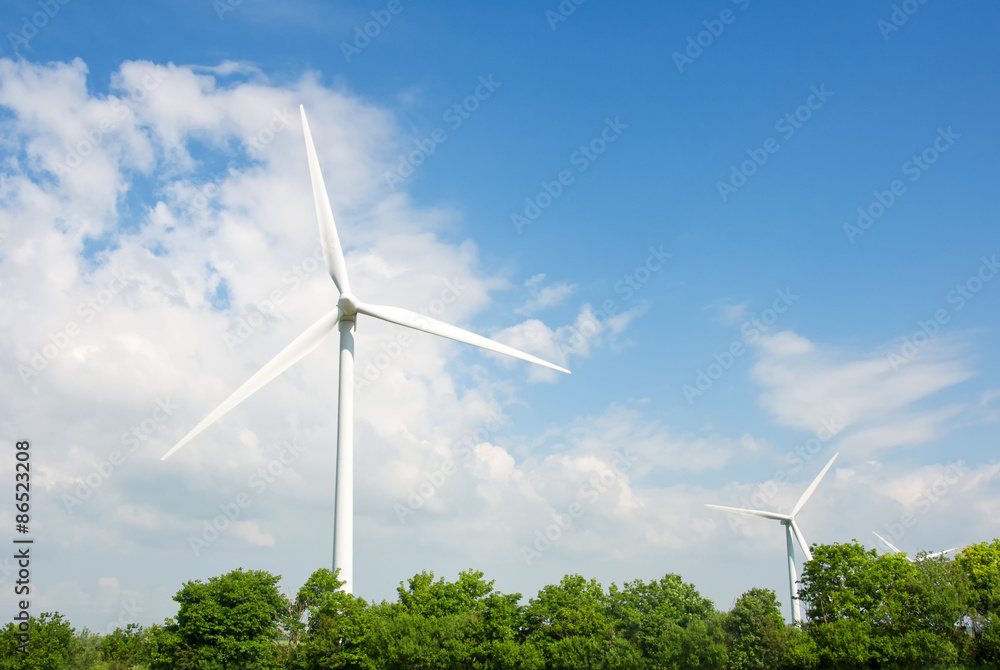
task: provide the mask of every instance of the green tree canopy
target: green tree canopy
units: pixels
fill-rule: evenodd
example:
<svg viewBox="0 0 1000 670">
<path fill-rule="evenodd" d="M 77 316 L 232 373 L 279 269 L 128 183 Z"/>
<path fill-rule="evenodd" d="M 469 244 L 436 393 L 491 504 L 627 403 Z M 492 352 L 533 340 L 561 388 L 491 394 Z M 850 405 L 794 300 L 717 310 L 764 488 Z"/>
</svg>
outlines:
<svg viewBox="0 0 1000 670">
<path fill-rule="evenodd" d="M 730 643 L 729 657 L 731 666 L 735 670 L 763 669 L 776 667 L 781 657 L 787 653 L 788 647 L 785 622 L 780 610 L 781 604 L 777 599 L 775 592 L 769 589 L 753 588 L 743 594 L 736 602 L 733 608 L 723 619 L 723 628 L 729 637 Z"/>
<path fill-rule="evenodd" d="M 1000 540 L 994 539 L 991 543 L 984 542 L 966 547 L 957 554 L 954 560 L 968 580 L 969 594 L 973 613 L 984 620 L 991 614 L 1000 614 Z"/>
<path fill-rule="evenodd" d="M 526 610 L 526 616 L 530 639 L 555 641 L 572 636 L 608 637 L 613 629 L 606 613 L 605 595 L 602 587 L 595 579 L 587 580 L 579 574 L 564 576 L 558 585 L 547 585 L 539 591 L 537 598 L 531 599 Z"/>
<path fill-rule="evenodd" d="M 264 571 L 246 571 L 239 569 L 218 577 L 212 577 L 206 584 L 198 580 L 187 582 L 173 598 L 179 605 L 176 624 L 177 641 L 181 648 L 179 657 L 186 658 L 191 667 L 204 668 L 265 668 L 274 667 L 276 655 L 275 641 L 280 635 L 279 623 L 286 609 L 284 601 L 276 586 L 281 578 Z"/>
<path fill-rule="evenodd" d="M 75 631 L 61 613 L 41 613 L 38 617 L 29 617 L 28 624 L 29 641 L 26 654 L 16 649 L 23 641 L 18 635 L 21 631 L 17 622 L 10 623 L 0 631 L 0 670 L 63 670 L 70 662 Z"/>
</svg>

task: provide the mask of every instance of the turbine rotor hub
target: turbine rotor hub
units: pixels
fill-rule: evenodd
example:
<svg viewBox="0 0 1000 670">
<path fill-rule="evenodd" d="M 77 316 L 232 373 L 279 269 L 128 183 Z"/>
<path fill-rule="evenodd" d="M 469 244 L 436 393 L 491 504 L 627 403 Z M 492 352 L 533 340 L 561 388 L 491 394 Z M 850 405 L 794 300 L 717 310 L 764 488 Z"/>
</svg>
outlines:
<svg viewBox="0 0 1000 670">
<path fill-rule="evenodd" d="M 349 317 L 353 317 L 356 315 L 358 307 L 358 303 L 353 294 L 346 293 L 341 295 L 338 301 L 338 306 L 342 312 L 344 318 Z"/>
</svg>

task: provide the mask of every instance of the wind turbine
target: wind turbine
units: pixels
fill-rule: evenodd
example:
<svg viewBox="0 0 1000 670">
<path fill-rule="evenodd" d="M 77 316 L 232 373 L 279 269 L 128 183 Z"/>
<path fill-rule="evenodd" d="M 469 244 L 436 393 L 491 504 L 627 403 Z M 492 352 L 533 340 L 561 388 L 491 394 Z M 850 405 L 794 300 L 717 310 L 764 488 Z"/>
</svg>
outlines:
<svg viewBox="0 0 1000 670">
<path fill-rule="evenodd" d="M 923 556 L 912 557 L 906 556 L 907 560 L 914 563 L 920 560 L 923 560 L 936 558 L 955 550 L 957 548 L 952 548 L 947 550 L 923 555 Z M 886 545 L 893 554 L 901 554 L 903 552 L 893 545 L 885 538 L 873 531 L 873 534 Z"/>
<path fill-rule="evenodd" d="M 399 307 L 376 305 L 359 301 L 350 290 L 345 260 L 304 108 L 300 104 L 300 109 L 323 254 L 327 269 L 340 295 L 336 308 L 320 318 L 234 392 L 165 454 L 160 460 L 165 460 L 203 431 L 269 382 L 313 351 L 339 326 L 340 340 L 338 411 L 333 568 L 339 568 L 344 591 L 351 594 L 353 586 L 353 489 L 354 335 L 357 316 L 361 314 L 417 330 L 451 339 L 548 367 L 569 374 L 568 370 L 526 353 L 465 330 Z"/>
<path fill-rule="evenodd" d="M 813 493 L 839 454 L 838 451 L 830 460 L 798 500 L 790 514 L 783 514 L 752 509 L 737 508 L 706 504 L 711 508 L 746 515 L 760 517 L 780 521 L 785 528 L 791 605 L 793 622 L 802 623 L 800 603 L 797 596 L 797 587 L 794 554 L 793 535 L 804 555 L 805 561 L 811 561 L 813 557 L 810 549 L 795 521 L 796 516 Z"/>
</svg>

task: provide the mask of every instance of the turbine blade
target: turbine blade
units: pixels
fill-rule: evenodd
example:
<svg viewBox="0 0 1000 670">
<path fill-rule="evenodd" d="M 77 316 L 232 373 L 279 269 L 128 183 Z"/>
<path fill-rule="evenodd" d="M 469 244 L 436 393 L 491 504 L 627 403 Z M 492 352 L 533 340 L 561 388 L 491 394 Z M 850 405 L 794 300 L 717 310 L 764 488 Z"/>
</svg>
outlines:
<svg viewBox="0 0 1000 670">
<path fill-rule="evenodd" d="M 729 512 L 758 517 L 781 521 L 789 521 L 791 517 L 779 513 L 748 509 L 728 507 L 710 504 L 705 505 L 711 508 Z"/>
<path fill-rule="evenodd" d="M 793 517 L 790 521 L 790 525 L 793 533 L 800 547 L 803 550 L 805 561 L 812 561 L 813 557 L 809 546 L 796 523 Z"/>
<path fill-rule="evenodd" d="M 930 559 L 940 557 L 950 552 L 955 550 L 955 547 L 947 550 L 941 551 L 926 555 L 925 558 Z"/>
<path fill-rule="evenodd" d="M 903 553 L 885 538 L 880 535 L 876 532 L 873 531 L 873 534 L 880 540 L 889 548 L 892 553 L 896 554 Z"/>
<path fill-rule="evenodd" d="M 802 495 L 791 512 L 790 516 L 795 517 L 815 490 L 840 453 L 838 452 L 834 454 L 834 455 Z"/>
<path fill-rule="evenodd" d="M 349 284 L 344 256 L 337 232 L 331 207 L 303 105 L 300 109 L 305 140 L 312 186 L 324 258 L 328 272 L 342 295 L 349 292 Z"/>
<path fill-rule="evenodd" d="M 221 418 L 255 392 L 317 348 L 331 331 L 336 328 L 340 318 L 340 308 L 332 311 L 313 324 L 234 392 L 162 457 L 161 462 L 168 458 L 205 429 Z"/>
<path fill-rule="evenodd" d="M 468 331 L 402 308 L 362 303 L 358 303 L 357 312 L 406 327 L 469 344 L 498 353 L 510 356 L 569 374 L 569 370 L 508 346 Z"/>
</svg>

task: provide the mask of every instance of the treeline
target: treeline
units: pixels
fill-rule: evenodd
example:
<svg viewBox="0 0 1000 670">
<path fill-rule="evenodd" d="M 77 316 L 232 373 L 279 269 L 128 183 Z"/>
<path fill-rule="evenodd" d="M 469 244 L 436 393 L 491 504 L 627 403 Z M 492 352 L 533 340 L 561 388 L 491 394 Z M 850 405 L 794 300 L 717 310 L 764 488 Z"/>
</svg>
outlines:
<svg viewBox="0 0 1000 670">
<path fill-rule="evenodd" d="M 324 568 L 315 572 L 292 600 L 278 592 L 279 577 L 263 571 L 237 570 L 210 580 L 186 582 L 173 598 L 180 605 L 176 617 L 146 628 L 133 624 L 104 636 L 76 632 L 59 613 L 43 614 L 29 622 L 29 654 L 17 652 L 19 627 L 11 622 L 0 633 L 0 669 L 46 669 L 79 668 L 167 670 L 310 669 L 671 669 L 924 668 L 993 667 L 1000 662 L 1000 540 L 967 547 L 954 557 L 911 561 L 901 555 L 879 555 L 857 543 L 814 546 L 814 559 L 806 564 L 799 592 L 810 620 L 802 627 L 786 625 L 774 591 L 754 588 L 743 594 L 729 612 L 720 612 L 678 575 L 604 588 L 595 580 L 570 574 L 521 605 L 521 594 L 501 594 L 479 571 L 465 571 L 452 583 L 423 572 L 399 585 L 397 602 L 370 603 L 343 592 L 336 574 Z"/>
</svg>

